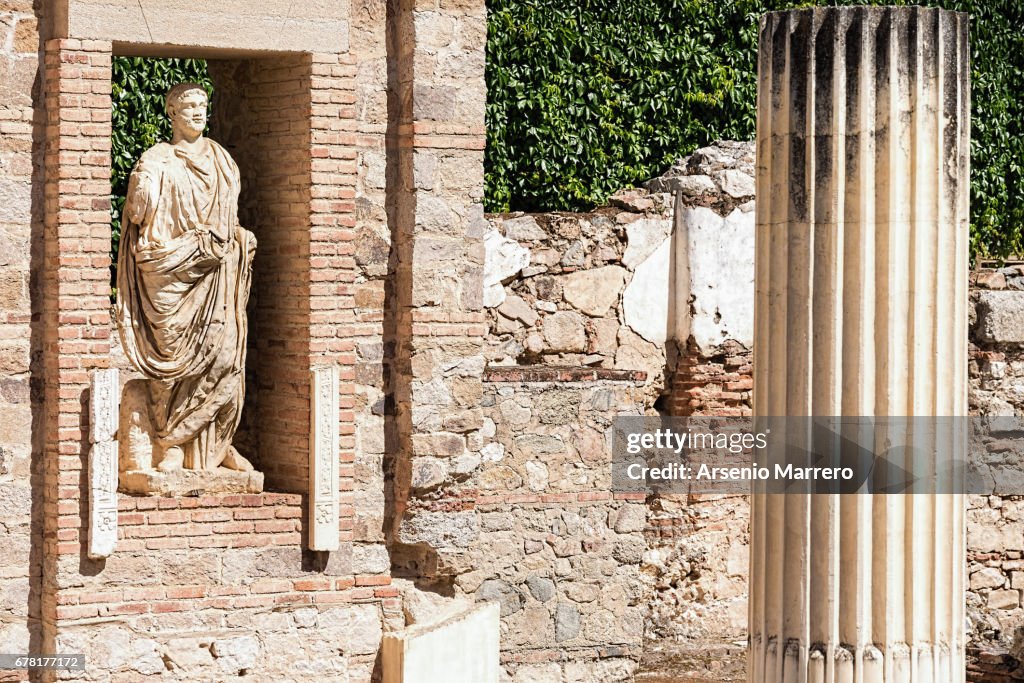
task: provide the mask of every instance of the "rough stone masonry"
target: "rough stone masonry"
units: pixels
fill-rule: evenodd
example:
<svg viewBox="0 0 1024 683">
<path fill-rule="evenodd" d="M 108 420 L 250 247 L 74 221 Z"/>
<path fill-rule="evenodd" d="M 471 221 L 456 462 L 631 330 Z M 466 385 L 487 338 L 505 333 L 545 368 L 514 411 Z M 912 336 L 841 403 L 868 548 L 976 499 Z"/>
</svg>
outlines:
<svg viewBox="0 0 1024 683">
<path fill-rule="evenodd" d="M 650 640 L 670 635 L 702 647 L 746 639 L 747 513 L 745 497 L 695 499 L 614 494 L 609 483 L 609 422 L 616 414 L 742 414 L 749 410 L 752 261 L 743 255 L 753 223 L 752 149 L 738 142 L 702 149 L 644 190 L 625 191 L 591 213 L 485 217 L 482 211 L 485 13 L 478 0 L 261 3 L 242 12 L 230 4 L 112 0 L 0 1 L 0 593 L 0 652 L 89 652 L 88 680 L 286 679 L 303 676 L 357 683 L 378 676 L 381 634 L 429 620 L 455 601 L 491 600 L 501 605 L 501 680 L 519 683 L 629 680 Z M 265 493 L 171 497 L 119 495 L 119 539 L 106 562 L 87 558 L 89 383 L 92 369 L 120 368 L 124 383 L 134 378 L 113 334 L 109 302 L 110 58 L 115 55 L 207 57 L 219 95 L 210 134 L 236 157 L 242 178 L 239 219 L 257 236 L 245 411 L 237 440 L 267 477 Z M 1020 618 L 1020 524 L 1013 499 L 974 500 L 970 513 L 970 611 L 979 643 L 1009 645 Z M 339 551 L 326 554 L 307 549 L 309 372 L 325 363 L 339 367 Z M 980 411 L 1018 409 L 1019 345 L 1011 306 L 979 302 L 971 404 Z M 988 288 L 1016 302 L 1016 270 L 994 274 Z"/>
</svg>

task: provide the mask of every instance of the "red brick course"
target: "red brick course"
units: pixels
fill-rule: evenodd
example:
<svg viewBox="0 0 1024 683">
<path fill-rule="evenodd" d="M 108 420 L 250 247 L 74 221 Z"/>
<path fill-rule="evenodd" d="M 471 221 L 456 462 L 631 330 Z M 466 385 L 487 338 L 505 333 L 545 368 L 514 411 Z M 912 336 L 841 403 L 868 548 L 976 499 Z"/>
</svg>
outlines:
<svg viewBox="0 0 1024 683">
<path fill-rule="evenodd" d="M 752 370 L 752 352 L 736 342 L 728 341 L 713 354 L 705 355 L 691 343 L 678 360 L 671 382 L 668 411 L 673 416 L 680 417 L 706 415 L 725 416 L 750 416 L 752 412 L 753 375 Z"/>
</svg>

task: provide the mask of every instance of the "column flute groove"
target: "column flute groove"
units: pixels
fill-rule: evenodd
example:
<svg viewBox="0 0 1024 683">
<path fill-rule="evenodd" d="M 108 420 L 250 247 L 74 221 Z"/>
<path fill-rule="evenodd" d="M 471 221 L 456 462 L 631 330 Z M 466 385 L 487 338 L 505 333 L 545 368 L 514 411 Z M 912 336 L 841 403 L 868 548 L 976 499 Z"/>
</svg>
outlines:
<svg viewBox="0 0 1024 683">
<path fill-rule="evenodd" d="M 969 207 L 969 87 L 967 15 L 938 9 L 846 7 L 793 10 L 766 14 L 760 23 L 757 153 L 757 220 L 755 274 L 754 416 L 966 416 L 968 211 Z M 752 500 L 749 681 L 756 683 L 948 683 L 964 680 L 964 510 L 961 496 L 943 492 L 923 495 L 755 494 Z M 914 447 L 926 458 L 958 435 L 940 432 L 912 433 Z"/>
</svg>

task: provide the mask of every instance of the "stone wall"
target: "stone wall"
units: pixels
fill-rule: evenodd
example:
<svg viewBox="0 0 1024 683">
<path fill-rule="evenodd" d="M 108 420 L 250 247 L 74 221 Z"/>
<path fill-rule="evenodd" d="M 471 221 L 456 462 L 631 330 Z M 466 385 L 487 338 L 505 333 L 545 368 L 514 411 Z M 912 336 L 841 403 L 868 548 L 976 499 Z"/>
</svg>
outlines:
<svg viewBox="0 0 1024 683">
<path fill-rule="evenodd" d="M 296 8 L 273 0 L 244 13 L 179 4 L 128 3 L 123 9 L 90 0 L 65 0 L 56 3 L 0 2 L 0 277 L 0 588 L 0 650 L 11 652 L 88 651 L 90 680 L 135 679 L 161 674 L 183 681 L 245 675 L 259 681 L 302 673 L 330 680 L 366 681 L 381 672 L 377 654 L 382 631 L 405 626 L 408 616 L 391 575 L 393 559 L 406 574 L 437 576 L 436 558 L 453 547 L 447 515 L 418 516 L 419 538 L 402 537 L 402 524 L 416 515 L 422 492 L 409 490 L 413 454 L 447 463 L 449 440 L 461 440 L 460 456 L 480 447 L 481 346 L 483 63 L 485 20 L 482 2 L 355 2 Z M 209 57 L 218 93 L 210 129 L 237 157 L 242 175 L 241 219 L 259 238 L 254 281 L 247 409 L 240 443 L 267 474 L 271 493 L 142 499 L 121 495 L 119 546 L 106 562 L 87 559 L 84 461 L 89 369 L 121 367 L 123 382 L 135 376 L 120 353 L 109 315 L 109 221 L 110 57 L 116 54 Z M 306 551 L 309 367 L 326 363 L 341 365 L 341 550 L 328 554 Z M 461 545 L 446 556 L 448 581 L 468 567 L 449 561 L 468 552 Z M 467 474 L 453 469 L 445 487 L 459 490 Z M 96 19 L 113 7 L 119 21 Z M 435 558 L 431 568 L 407 559 Z M 464 515 L 475 535 L 476 515 Z"/>
<path fill-rule="evenodd" d="M 750 414 L 752 307 L 735 304 L 753 296 L 753 145 L 725 142 L 700 150 L 642 188 L 618 192 L 606 206 L 589 213 L 517 214 L 490 216 L 483 293 L 489 328 L 485 349 L 492 381 L 485 395 L 487 433 L 495 440 L 481 451 L 484 463 L 479 477 L 482 547 L 498 551 L 498 562 L 482 559 L 477 569 L 456 582 L 467 592 L 478 582 L 477 597 L 500 596 L 509 637 L 502 645 L 509 672 L 525 681 L 555 679 L 559 670 L 572 681 L 576 671 L 590 671 L 592 681 L 632 671 L 644 639 L 685 638 L 697 648 L 744 639 L 746 623 L 747 503 L 744 497 L 618 497 L 610 491 L 610 424 L 615 415 L 668 414 Z M 625 620 L 620 630 L 595 630 L 562 642 L 566 624 L 600 622 L 609 609 L 595 593 L 579 587 L 599 582 L 603 571 L 630 597 L 613 614 Z M 629 393 L 609 379 L 609 372 L 636 374 Z M 601 654 L 599 638 L 621 650 L 622 662 Z M 540 663 L 559 647 L 574 664 Z M 539 605 L 531 585 L 554 586 Z M 527 529 L 523 534 L 506 527 L 514 520 Z M 485 501 L 503 502 L 500 516 Z"/>
<path fill-rule="evenodd" d="M 753 244 L 730 232 L 729 217 L 751 212 L 752 145 L 725 144 L 700 151 L 642 189 L 620 192 L 606 206 L 586 214 L 516 214 L 490 217 L 485 297 L 490 328 L 486 352 L 492 365 L 513 364 L 532 366 L 510 372 L 531 372 L 566 364 L 647 372 L 640 400 L 611 409 L 680 415 L 747 415 L 751 410 L 752 289 L 725 285 L 752 276 Z M 724 648 L 729 667 L 742 669 L 742 651 L 728 645 L 745 640 L 749 505 L 746 496 L 661 496 L 646 501 L 641 565 L 646 639 L 681 639 L 686 650 L 709 651 Z M 972 681 L 1017 670 L 1016 661 L 1004 653 L 1023 642 L 1024 552 L 1024 517 L 1017 497 L 968 497 L 969 615 L 973 648 Z M 973 414 L 1012 415 L 1024 410 L 1024 266 L 1011 266 L 995 271 L 980 271 L 973 276 L 970 378 L 970 407 Z M 662 325 L 672 303 L 650 314 L 665 337 L 645 338 L 630 323 L 628 289 L 647 263 L 661 271 L 653 298 L 667 300 L 668 288 L 687 291 L 688 322 L 685 326 Z M 488 455 L 505 457 L 515 439 L 499 432 L 495 438 L 502 448 L 486 446 L 481 486 L 540 487 L 552 471 L 518 452 L 505 466 L 487 465 Z M 526 433 L 537 429 L 536 400 L 545 390 L 509 382 L 496 397 L 495 422 L 520 420 Z M 665 240 L 675 240 L 674 259 L 651 260 Z M 529 591 L 510 580 L 501 590 L 524 595 Z M 529 504 L 517 503 L 517 513 L 532 514 Z M 718 229 L 718 238 L 700 234 Z M 678 192 L 675 203 L 666 192 Z M 631 255 L 646 254 L 638 263 Z"/>
<path fill-rule="evenodd" d="M 609 431 L 615 415 L 640 415 L 645 409 L 643 372 L 602 369 L 561 369 L 549 366 L 489 369 L 483 402 L 484 430 L 489 442 L 483 448 L 476 506 L 480 519 L 480 541 L 471 559 L 473 570 L 457 578 L 457 591 L 480 600 L 498 600 L 502 608 L 502 659 L 511 682 L 564 681 L 575 683 L 627 680 L 635 669 L 641 648 L 649 577 L 641 572 L 646 514 L 643 495 L 611 493 Z"/>
<path fill-rule="evenodd" d="M 30 267 L 41 258 L 37 243 L 33 249 L 33 227 L 41 222 L 42 187 L 33 185 L 40 171 L 42 144 L 34 134 L 34 123 L 39 115 L 33 106 L 41 92 L 33 89 L 40 62 L 37 20 L 31 0 L 0 3 L 0 549 L 0 651 L 25 653 L 39 636 L 38 622 L 29 622 L 30 601 L 38 612 L 38 597 L 29 587 L 39 585 L 41 566 L 39 554 L 32 551 L 31 529 L 41 521 L 32 499 L 32 464 L 32 439 L 33 419 L 31 359 L 32 335 L 30 324 L 33 310 L 38 310 L 30 294 Z M 41 384 L 37 376 L 34 384 L 38 393 Z"/>
<path fill-rule="evenodd" d="M 89 681 L 120 675 L 165 675 L 178 680 L 209 680 L 224 676 L 252 675 L 261 680 L 300 673 L 337 680 L 370 681 L 383 628 L 404 627 L 400 601 L 384 566 L 377 575 L 354 575 L 349 557 L 311 553 L 303 549 L 302 521 L 307 515 L 302 495 L 266 493 L 250 495 L 204 496 L 175 499 L 122 497 L 119 507 L 119 538 L 116 552 L 104 562 L 80 569 L 78 556 L 64 563 L 59 589 L 57 649 L 61 652 L 85 652 L 102 666 L 89 668 Z"/>
<path fill-rule="evenodd" d="M 969 680 L 996 680 L 996 674 L 1009 676 L 1024 658 L 1024 609 L 1021 601 L 1024 590 L 1024 499 L 1019 496 L 969 496 L 967 520 L 968 580 L 968 617 L 971 629 L 970 636 L 979 654 L 973 668 L 984 674 L 973 673 Z M 995 416 L 1021 415 L 1024 410 L 1024 268 L 1016 265 L 993 270 L 980 270 L 972 274 L 969 403 L 972 414 Z M 1015 674 L 1017 680 L 1024 679 L 1024 669 Z M 1002 657 L 1009 650 L 1016 659 Z"/>
</svg>

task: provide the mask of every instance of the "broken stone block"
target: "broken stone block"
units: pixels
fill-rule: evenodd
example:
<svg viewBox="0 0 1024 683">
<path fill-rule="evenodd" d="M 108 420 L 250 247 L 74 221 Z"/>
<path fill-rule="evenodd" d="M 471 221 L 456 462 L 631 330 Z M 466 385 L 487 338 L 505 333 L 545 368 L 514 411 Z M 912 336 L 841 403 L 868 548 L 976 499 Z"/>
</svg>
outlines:
<svg viewBox="0 0 1024 683">
<path fill-rule="evenodd" d="M 970 586 L 971 590 L 1001 588 L 1005 583 L 1005 578 L 1000 570 L 991 567 L 987 567 L 970 574 Z"/>
<path fill-rule="evenodd" d="M 484 237 L 485 256 L 483 280 L 484 292 L 484 307 L 498 307 L 504 300 L 506 295 L 501 282 L 517 274 L 530 263 L 530 254 L 529 250 L 513 240 L 505 238 L 496 230 L 490 230 Z"/>
<path fill-rule="evenodd" d="M 520 217 L 504 220 L 502 224 L 507 238 L 518 241 L 540 241 L 545 240 L 548 236 L 546 232 L 541 228 L 533 216 L 526 215 Z"/>
<path fill-rule="evenodd" d="M 741 171 L 733 169 L 728 169 L 718 172 L 715 177 L 723 192 L 736 199 L 751 197 L 755 195 L 755 183 L 753 177 Z"/>
<path fill-rule="evenodd" d="M 543 321 L 543 334 L 551 351 L 582 352 L 586 347 L 586 334 L 584 320 L 578 313 L 567 311 L 562 311 L 546 316 Z"/>
<path fill-rule="evenodd" d="M 1024 294 L 1013 291 L 984 291 L 978 293 L 977 310 L 977 330 L 981 340 L 999 343 L 1024 343 Z"/>
<path fill-rule="evenodd" d="M 626 324 L 644 339 L 656 344 L 663 344 L 668 336 L 669 284 L 669 272 L 671 239 L 664 239 L 650 257 L 638 266 L 623 296 L 623 311 Z"/>
<path fill-rule="evenodd" d="M 436 458 L 427 456 L 413 459 L 411 481 L 411 486 L 415 489 L 423 490 L 435 488 L 443 483 L 447 479 L 448 468 L 444 462 Z"/>
<path fill-rule="evenodd" d="M 544 491 L 548 485 L 548 468 L 543 462 L 537 461 L 528 461 L 525 466 L 527 473 L 527 483 L 531 491 L 538 492 Z"/>
<path fill-rule="evenodd" d="M 671 232 L 672 228 L 671 222 L 666 219 L 642 219 L 629 224 L 627 228 L 627 247 L 621 263 L 632 270 L 642 263 L 657 249 L 663 244 Z"/>
<path fill-rule="evenodd" d="M 618 266 L 608 266 L 594 269 L 576 272 L 566 276 L 563 285 L 563 298 L 573 307 L 588 315 L 601 318 L 607 315 L 610 309 L 617 301 L 624 283 L 626 270 Z"/>
<path fill-rule="evenodd" d="M 422 544 L 435 548 L 458 547 L 468 547 L 479 537 L 478 517 L 475 512 L 445 512 L 419 511 L 415 513 L 408 513 L 402 520 L 399 532 L 399 541 L 408 544 Z"/>
<path fill-rule="evenodd" d="M 512 319 L 516 319 L 529 326 L 533 326 L 537 321 L 539 317 L 535 310 L 520 297 L 513 295 L 508 295 L 505 300 L 498 308 L 498 312 Z"/>
</svg>

